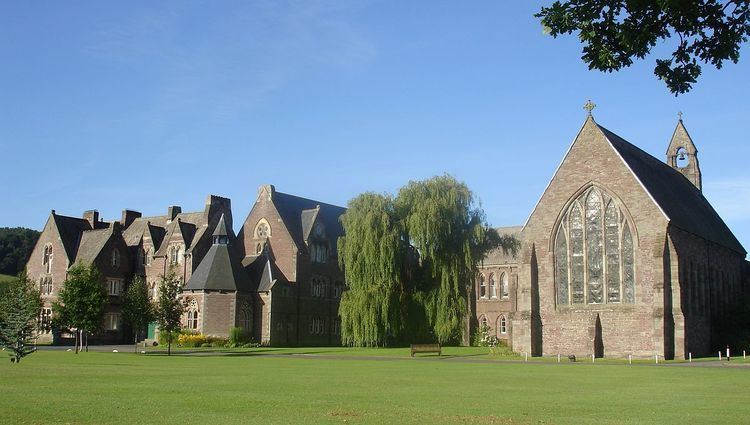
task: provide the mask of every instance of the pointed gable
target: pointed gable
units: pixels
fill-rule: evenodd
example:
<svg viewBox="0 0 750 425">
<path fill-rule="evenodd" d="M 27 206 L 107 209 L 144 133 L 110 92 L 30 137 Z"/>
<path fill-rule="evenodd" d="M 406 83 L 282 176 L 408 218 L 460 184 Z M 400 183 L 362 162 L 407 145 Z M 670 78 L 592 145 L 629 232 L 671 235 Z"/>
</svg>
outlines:
<svg viewBox="0 0 750 425">
<path fill-rule="evenodd" d="M 599 127 L 609 142 L 652 198 L 665 214 L 670 223 L 686 231 L 745 255 L 746 251 L 739 242 L 725 223 L 703 195 L 701 191 L 679 172 L 603 127 Z"/>
<path fill-rule="evenodd" d="M 272 199 L 285 225 L 298 247 L 305 245 L 306 237 L 312 228 L 315 221 L 320 220 L 324 226 L 331 240 L 335 241 L 339 236 L 343 235 L 343 227 L 339 220 L 340 216 L 344 214 L 346 210 L 345 208 L 332 205 L 309 199 L 299 197 L 279 192 L 275 192 Z M 335 242 L 332 247 L 335 251 Z"/>
<path fill-rule="evenodd" d="M 184 290 L 197 290 L 204 291 L 208 290 L 221 291 L 234 291 L 251 292 L 253 288 L 249 277 L 242 265 L 239 257 L 226 239 L 221 239 L 220 236 L 226 236 L 228 232 L 222 215 L 222 217 L 213 232 L 217 238 L 185 285 Z"/>
<path fill-rule="evenodd" d="M 53 212 L 52 217 L 54 225 L 57 230 L 63 245 L 68 260 L 71 264 L 75 261 L 82 235 L 84 231 L 92 229 L 88 220 L 73 217 L 58 215 Z"/>
</svg>

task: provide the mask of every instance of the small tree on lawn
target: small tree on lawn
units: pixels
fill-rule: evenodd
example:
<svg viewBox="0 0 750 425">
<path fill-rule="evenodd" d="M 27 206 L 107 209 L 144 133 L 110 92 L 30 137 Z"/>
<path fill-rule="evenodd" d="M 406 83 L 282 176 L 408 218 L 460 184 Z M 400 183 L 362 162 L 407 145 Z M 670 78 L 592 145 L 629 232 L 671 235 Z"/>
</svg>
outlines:
<svg viewBox="0 0 750 425">
<path fill-rule="evenodd" d="M 34 339 L 39 328 L 38 319 L 42 305 L 40 294 L 33 283 L 28 281 L 24 275 L 17 280 L 7 283 L 0 293 L 0 345 L 10 352 L 12 362 L 19 363 L 21 358 L 35 351 Z"/>
<path fill-rule="evenodd" d="M 125 294 L 122 309 L 123 316 L 126 322 L 132 326 L 134 334 L 134 344 L 137 353 L 137 344 L 140 339 L 141 332 L 148 324 L 154 320 L 153 308 L 148 297 L 148 289 L 145 281 L 141 276 L 136 276 L 129 286 Z"/>
<path fill-rule="evenodd" d="M 59 295 L 59 300 L 53 305 L 54 317 L 53 321 L 59 326 L 76 332 L 76 354 L 83 348 L 83 342 L 88 332 L 98 330 L 102 324 L 107 296 L 106 291 L 102 283 L 102 276 L 99 270 L 93 265 L 77 265 L 70 269 L 67 278 Z"/>
<path fill-rule="evenodd" d="M 180 328 L 181 318 L 185 309 L 185 304 L 179 297 L 182 290 L 182 284 L 177 278 L 174 271 L 170 271 L 166 276 L 162 275 L 159 285 L 159 295 L 155 311 L 160 332 L 167 332 L 168 348 L 168 355 L 171 355 L 171 348 L 173 333 Z"/>
</svg>

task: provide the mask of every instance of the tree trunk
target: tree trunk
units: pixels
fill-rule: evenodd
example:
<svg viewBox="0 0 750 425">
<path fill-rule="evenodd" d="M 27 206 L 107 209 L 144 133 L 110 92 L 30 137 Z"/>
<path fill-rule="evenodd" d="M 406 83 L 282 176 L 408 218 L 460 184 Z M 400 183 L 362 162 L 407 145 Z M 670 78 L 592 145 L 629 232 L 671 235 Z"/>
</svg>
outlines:
<svg viewBox="0 0 750 425">
<path fill-rule="evenodd" d="M 88 334 L 86 330 L 83 330 L 83 334 L 85 341 L 85 351 L 87 352 L 89 351 L 88 338 Z"/>
<path fill-rule="evenodd" d="M 139 337 L 139 333 L 137 330 L 135 333 L 134 350 L 134 351 L 137 355 L 138 349 L 138 345 L 137 347 Z"/>
<path fill-rule="evenodd" d="M 78 354 L 79 352 L 79 331 L 77 328 L 75 331 L 75 353 Z"/>
<path fill-rule="evenodd" d="M 168 335 L 168 356 L 171 356 L 171 350 L 172 336 L 172 332 L 170 331 Z"/>
</svg>

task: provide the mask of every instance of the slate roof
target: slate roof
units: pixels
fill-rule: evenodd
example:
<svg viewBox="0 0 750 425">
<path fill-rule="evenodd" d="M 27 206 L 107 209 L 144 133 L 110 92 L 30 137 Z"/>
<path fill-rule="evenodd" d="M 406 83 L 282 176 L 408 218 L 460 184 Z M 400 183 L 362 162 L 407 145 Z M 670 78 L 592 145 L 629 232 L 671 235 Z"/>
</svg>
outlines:
<svg viewBox="0 0 750 425">
<path fill-rule="evenodd" d="M 701 192 L 686 178 L 681 173 L 615 134 L 603 127 L 597 124 L 613 147 L 619 154 L 667 217 L 670 223 L 686 231 L 726 247 L 745 256 L 746 251 L 728 227 Z"/>
<path fill-rule="evenodd" d="M 518 262 L 517 257 L 518 253 L 508 252 L 503 251 L 500 247 L 489 252 L 482 261 L 483 265 L 514 264 Z M 520 240 L 523 226 L 511 226 L 507 227 L 501 227 L 495 228 L 500 235 L 512 235 Z"/>
<path fill-rule="evenodd" d="M 76 264 L 92 264 L 97 258 L 108 241 L 109 241 L 113 234 L 113 228 L 109 228 L 105 229 L 83 231 L 75 261 Z"/>
<path fill-rule="evenodd" d="M 321 221 L 325 228 L 328 238 L 333 242 L 331 245 L 335 253 L 336 245 L 335 241 L 340 236 L 344 234 L 343 227 L 339 221 L 339 217 L 346 212 L 346 208 L 336 206 L 309 199 L 299 197 L 279 192 L 275 192 L 272 200 L 292 237 L 298 246 L 305 246 L 305 229 L 309 235 L 309 229 L 316 218 Z M 318 209 L 318 213 L 313 214 L 309 211 Z"/>
<path fill-rule="evenodd" d="M 81 236 L 84 231 L 92 229 L 88 221 L 84 219 L 59 215 L 53 212 L 52 217 L 59 234 L 66 253 L 67 257 L 71 264 L 73 263 L 76 257 Z"/>
<path fill-rule="evenodd" d="M 283 280 L 283 275 L 273 261 L 267 251 L 251 261 L 247 267 L 247 270 L 253 282 L 257 282 L 257 292 L 266 292 L 271 290 L 276 283 Z"/>
</svg>

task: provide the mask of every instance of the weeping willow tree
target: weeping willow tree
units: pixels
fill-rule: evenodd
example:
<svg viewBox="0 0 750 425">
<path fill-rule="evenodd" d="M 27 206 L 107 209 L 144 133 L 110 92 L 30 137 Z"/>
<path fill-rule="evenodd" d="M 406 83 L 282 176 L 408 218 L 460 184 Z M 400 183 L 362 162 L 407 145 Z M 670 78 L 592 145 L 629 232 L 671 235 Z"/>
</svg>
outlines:
<svg viewBox="0 0 750 425">
<path fill-rule="evenodd" d="M 396 209 L 404 224 L 407 238 L 419 253 L 426 281 L 424 293 L 420 294 L 427 318 L 435 337 L 440 343 L 457 342 L 464 334 L 465 323 L 468 313 L 468 284 L 473 281 L 477 263 L 483 257 L 487 228 L 483 211 L 475 205 L 472 193 L 466 185 L 447 175 L 421 181 L 413 181 L 401 189 L 396 200 Z"/>
<path fill-rule="evenodd" d="M 401 189 L 395 199 L 385 195 L 366 193 L 352 200 L 342 219 L 346 236 L 339 239 L 339 259 L 348 287 L 342 298 L 340 309 L 343 342 L 348 345 L 370 346 L 381 345 L 425 334 L 424 329 L 413 329 L 427 324 L 429 337 L 442 343 L 457 342 L 468 336 L 469 286 L 474 280 L 478 263 L 488 251 L 497 247 L 516 249 L 516 239 L 501 237 L 487 226 L 483 211 L 477 206 L 472 193 L 465 184 L 446 174 L 422 181 L 413 181 Z M 416 306 L 426 320 L 421 320 L 414 312 Z"/>
<path fill-rule="evenodd" d="M 340 307 L 342 343 L 346 345 L 367 346 L 382 346 L 401 333 L 403 324 L 401 302 L 405 292 L 402 276 L 402 264 L 407 248 L 403 240 L 391 197 L 373 193 L 364 193 L 349 202 L 347 211 L 341 218 L 346 236 L 338 240 L 339 263 L 346 276 L 347 289 L 342 296 Z"/>
</svg>

